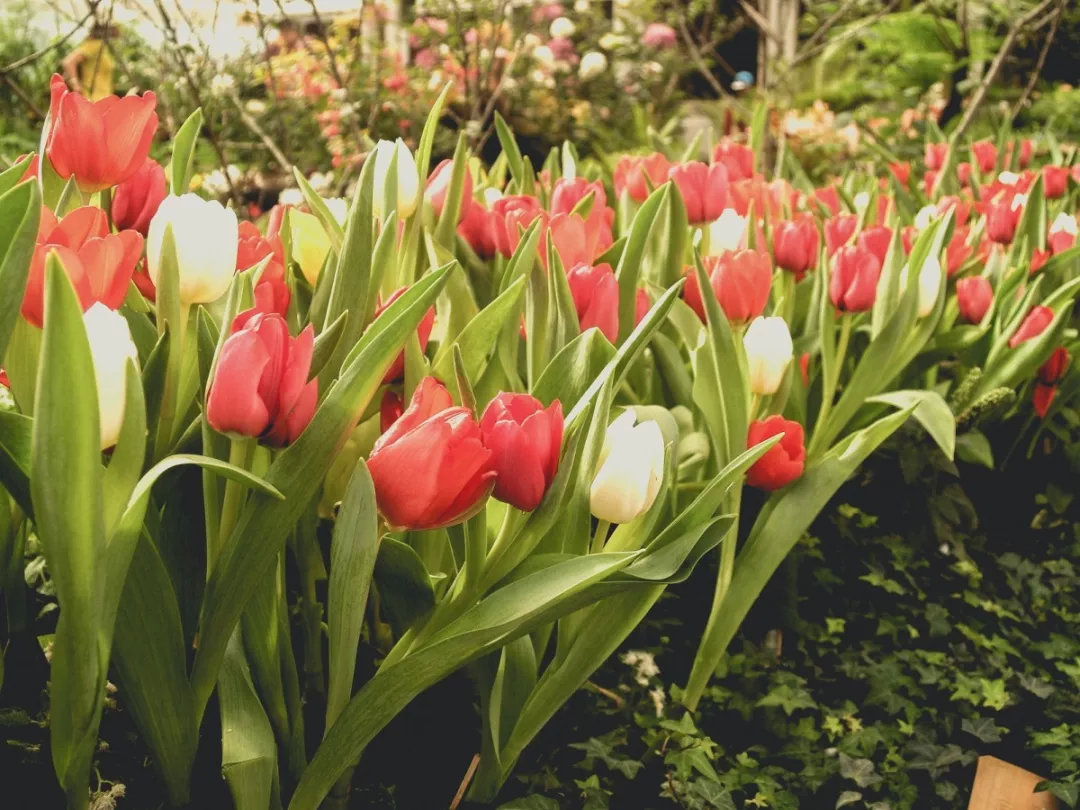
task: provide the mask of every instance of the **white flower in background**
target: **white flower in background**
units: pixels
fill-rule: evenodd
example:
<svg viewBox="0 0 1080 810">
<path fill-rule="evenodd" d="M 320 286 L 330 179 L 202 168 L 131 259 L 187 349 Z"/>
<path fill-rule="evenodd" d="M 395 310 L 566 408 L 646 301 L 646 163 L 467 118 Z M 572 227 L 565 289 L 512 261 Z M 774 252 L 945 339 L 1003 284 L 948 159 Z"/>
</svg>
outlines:
<svg viewBox="0 0 1080 810">
<path fill-rule="evenodd" d="M 546 45 L 540 45 L 533 49 L 532 54 L 534 60 L 543 66 L 549 68 L 553 66 L 555 62 L 555 57 L 551 48 Z"/>
<path fill-rule="evenodd" d="M 325 194 L 331 187 L 333 178 L 331 174 L 316 171 L 308 177 L 308 183 L 320 195 Z"/>
<path fill-rule="evenodd" d="M 523 37 L 522 44 L 524 51 L 532 51 L 541 45 L 542 41 L 538 35 L 530 32 Z"/>
<path fill-rule="evenodd" d="M 629 650 L 620 656 L 620 660 L 625 664 L 634 669 L 634 679 L 640 686 L 647 686 L 651 678 L 659 675 L 661 670 L 656 663 L 653 655 L 647 651 Z"/>
<path fill-rule="evenodd" d="M 785 373 L 793 358 L 793 344 L 788 325 L 782 317 L 769 317 L 759 316 L 752 321 L 744 334 L 743 341 L 748 363 L 749 382 L 751 392 L 760 396 L 772 395 L 778 390 Z"/>
<path fill-rule="evenodd" d="M 663 72 L 663 66 L 658 62 L 654 60 L 649 60 L 643 64 L 643 71 L 646 76 L 660 76 Z"/>
<path fill-rule="evenodd" d="M 999 173 L 998 178 L 999 182 L 1005 185 L 1015 185 L 1021 180 L 1020 175 L 1007 170 Z"/>
<path fill-rule="evenodd" d="M 590 7 L 589 0 L 575 0 L 574 7 L 576 13 L 583 14 L 589 11 Z"/>
<path fill-rule="evenodd" d="M 868 192 L 864 191 L 860 191 L 851 199 L 856 211 L 860 213 L 866 210 L 870 202 L 870 196 Z"/>
<path fill-rule="evenodd" d="M 126 366 L 128 358 L 137 363 L 138 355 L 126 318 L 97 301 L 84 313 L 83 318 L 93 362 L 99 411 L 100 449 L 104 450 L 115 445 L 123 424 L 126 395 Z"/>
<path fill-rule="evenodd" d="M 245 102 L 244 109 L 250 114 L 254 116 L 259 116 L 266 112 L 267 108 L 267 104 L 263 101 L 258 99 L 252 99 Z"/>
<path fill-rule="evenodd" d="M 625 45 L 629 42 L 627 37 L 613 32 L 607 32 L 600 37 L 598 44 L 603 50 L 614 50 Z"/>
<path fill-rule="evenodd" d="M 663 717 L 666 701 L 666 695 L 662 686 L 658 686 L 649 690 L 649 696 L 653 703 L 654 707 L 654 711 L 657 718 Z"/>
<path fill-rule="evenodd" d="M 607 68 L 607 58 L 602 52 L 596 51 L 589 51 L 583 55 L 579 68 L 579 77 L 584 81 L 588 81 L 599 76 L 605 72 Z"/>
<path fill-rule="evenodd" d="M 297 206 L 303 204 L 304 200 L 302 192 L 297 188 L 286 188 L 281 191 L 279 195 L 278 202 L 282 205 L 292 205 Z"/>
<path fill-rule="evenodd" d="M 228 94 L 235 88 L 235 81 L 232 75 L 227 73 L 219 73 L 212 78 L 210 85 L 210 90 L 212 95 L 221 97 Z"/>
<path fill-rule="evenodd" d="M 576 32 L 576 27 L 573 21 L 566 17 L 561 16 L 552 21 L 549 30 L 551 38 L 571 38 Z"/>
<path fill-rule="evenodd" d="M 162 244 L 167 226 L 171 226 L 176 250 L 179 278 L 179 297 L 182 304 L 211 303 L 221 297 L 227 290 L 235 273 L 238 239 L 238 224 L 235 212 L 214 201 L 208 201 L 193 193 L 166 197 L 150 222 L 146 243 L 148 272 L 155 285 L 160 285 L 159 277 L 162 261 Z"/>
<path fill-rule="evenodd" d="M 659 491 L 663 476 L 665 447 L 662 433 L 658 424 L 651 419 L 635 425 L 636 415 L 633 410 L 627 410 L 608 426 L 598 469 L 590 488 L 590 507 L 592 514 L 599 519 L 614 523 L 628 523 L 647 511 L 652 505 Z"/>
<path fill-rule="evenodd" d="M 917 317 L 922 318 L 930 314 L 934 307 L 942 281 L 943 273 L 939 258 L 931 254 L 925 261 L 920 271 L 918 281 L 918 294 Z M 906 290 L 908 282 L 908 267 L 906 264 L 900 274 L 899 284 L 901 292 Z"/>
<path fill-rule="evenodd" d="M 347 96 L 347 92 L 346 88 L 335 88 L 329 91 L 329 95 L 333 100 L 338 101 L 344 101 Z"/>
<path fill-rule="evenodd" d="M 1062 232 L 1072 235 L 1074 237 L 1078 235 L 1078 224 L 1076 218 L 1072 215 L 1065 212 L 1060 212 L 1054 219 L 1049 229 L 1050 234 Z"/>
<path fill-rule="evenodd" d="M 931 203 L 921 208 L 917 213 L 914 219 L 914 225 L 917 230 L 921 231 L 926 229 L 936 217 L 938 214 L 936 206 Z"/>
<path fill-rule="evenodd" d="M 229 183 L 224 172 L 219 168 L 204 175 L 202 185 L 203 189 L 212 196 L 221 196 L 225 194 L 229 191 Z M 234 184 L 240 181 L 243 175 L 241 170 L 234 164 L 227 165 L 228 172 L 228 176 Z"/>
<path fill-rule="evenodd" d="M 725 208 L 719 218 L 709 224 L 709 254 L 718 255 L 725 251 L 737 249 L 741 246 L 747 229 L 747 219 L 739 215 L 734 208 Z"/>
<path fill-rule="evenodd" d="M 489 209 L 493 206 L 495 202 L 503 197 L 502 191 L 494 187 L 488 187 L 483 190 L 483 195 L 485 204 Z"/>
<path fill-rule="evenodd" d="M 348 208 L 348 203 L 346 199 L 339 197 L 333 197 L 331 198 L 324 198 L 324 202 L 336 221 L 344 227 L 347 216 Z"/>
<path fill-rule="evenodd" d="M 397 188 L 396 209 L 399 221 L 408 218 L 416 209 L 419 197 L 419 183 L 418 172 L 414 157 L 401 138 L 395 141 L 381 140 L 377 143 L 373 154 L 375 159 L 373 208 L 376 215 L 381 219 L 390 212 L 384 212 L 387 202 L 384 198 L 387 192 L 387 178 L 393 156 L 397 154 Z"/>
</svg>

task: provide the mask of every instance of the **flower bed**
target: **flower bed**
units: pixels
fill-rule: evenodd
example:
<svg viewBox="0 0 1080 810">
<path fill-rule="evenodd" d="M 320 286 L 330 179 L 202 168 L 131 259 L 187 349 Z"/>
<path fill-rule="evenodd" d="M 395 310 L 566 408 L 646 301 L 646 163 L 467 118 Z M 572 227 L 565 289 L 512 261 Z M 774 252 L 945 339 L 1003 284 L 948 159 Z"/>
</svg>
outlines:
<svg viewBox="0 0 1080 810">
<path fill-rule="evenodd" d="M 695 712 L 742 621 L 771 577 L 834 494 L 901 425 L 918 424 L 945 457 L 994 464 L 983 427 L 1016 410 L 1044 417 L 1061 406 L 1076 289 L 1076 179 L 1059 153 L 1035 169 L 1030 141 L 963 144 L 927 144 L 924 176 L 894 160 L 876 174 L 854 170 L 822 188 L 765 173 L 766 109 L 758 108 L 744 142 L 720 141 L 706 163 L 657 154 L 621 156 L 608 174 L 582 162 L 571 142 L 535 169 L 497 116 L 501 155 L 488 167 L 469 155 L 462 135 L 451 160 L 429 167 L 445 92 L 435 103 L 413 154 L 402 141 L 381 141 L 362 162 L 349 202 L 322 199 L 298 172 L 301 204 L 277 207 L 255 224 L 189 191 L 202 120 L 197 110 L 178 131 L 167 168 L 147 158 L 157 122 L 153 93 L 91 104 L 55 79 L 43 151 L 0 174 L 0 346 L 14 407 L 0 414 L 0 479 L 8 493 L 4 592 L 26 598 L 20 562 L 29 547 L 42 549 L 59 617 L 49 642 L 50 756 L 69 806 L 85 807 L 107 689 L 132 718 L 172 804 L 198 799 L 191 769 L 218 744 L 208 714 L 220 717 L 221 770 L 237 808 L 346 806 L 355 766 L 377 735 L 419 695 L 466 666 L 480 697 L 480 731 L 463 788 L 475 802 L 493 802 L 532 740 L 654 607 L 704 559 L 717 560 L 716 587 L 679 701 Z M 46 635 L 25 611 L 9 632 L 21 638 Z"/>
</svg>

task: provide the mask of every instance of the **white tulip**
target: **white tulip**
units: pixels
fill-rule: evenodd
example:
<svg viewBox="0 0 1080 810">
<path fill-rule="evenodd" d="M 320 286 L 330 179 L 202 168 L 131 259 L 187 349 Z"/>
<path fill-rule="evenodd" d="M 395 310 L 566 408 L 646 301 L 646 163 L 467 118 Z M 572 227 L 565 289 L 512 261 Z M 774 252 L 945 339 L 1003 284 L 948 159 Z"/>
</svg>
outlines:
<svg viewBox="0 0 1080 810">
<path fill-rule="evenodd" d="M 663 480 L 665 451 L 663 435 L 657 422 L 650 420 L 635 425 L 636 414 L 628 409 L 608 426 L 598 469 L 590 488 L 590 507 L 592 514 L 601 520 L 620 524 L 630 522 L 647 511 L 654 503 Z"/>
<path fill-rule="evenodd" d="M 126 366 L 128 358 L 137 362 L 137 350 L 132 340 L 128 324 L 125 318 L 98 301 L 86 311 L 83 318 L 92 357 L 97 391 L 100 431 L 100 449 L 104 450 L 116 444 L 123 423 L 126 397 Z"/>
<path fill-rule="evenodd" d="M 1011 203 L 1010 210 L 1015 211 L 1025 206 L 1028 200 L 1028 194 L 1018 193 L 1014 195 Z"/>
<path fill-rule="evenodd" d="M 793 358 L 793 344 L 788 325 L 782 317 L 769 317 L 759 316 L 752 321 L 744 334 L 743 341 L 748 363 L 750 389 L 752 393 L 762 396 L 772 395 L 778 390 L 785 373 Z"/>
<path fill-rule="evenodd" d="M 347 217 L 348 203 L 344 198 L 338 197 L 324 198 L 324 202 L 334 218 L 340 225 L 344 226 Z"/>
<path fill-rule="evenodd" d="M 576 31 L 576 26 L 570 19 L 560 16 L 551 23 L 549 30 L 551 37 L 556 38 L 568 38 L 573 36 Z"/>
<path fill-rule="evenodd" d="M 930 314 L 934 307 L 942 281 L 943 273 L 939 258 L 931 254 L 925 261 L 920 271 L 918 281 L 918 294 L 917 317 L 922 318 Z M 906 264 L 901 272 L 899 282 L 901 291 L 906 290 L 908 279 L 908 268 Z"/>
<path fill-rule="evenodd" d="M 166 197 L 150 222 L 146 244 L 149 275 L 154 284 L 158 286 L 162 259 L 162 244 L 167 226 L 171 226 L 175 244 L 179 275 L 179 296 L 182 304 L 212 303 L 227 291 L 235 273 L 238 241 L 238 225 L 235 213 L 215 201 L 207 201 L 195 194 L 188 194 Z"/>
<path fill-rule="evenodd" d="M 1078 224 L 1075 217 L 1065 212 L 1061 212 L 1056 216 L 1049 229 L 1050 234 L 1061 232 L 1067 233 L 1075 237 L 1078 235 Z"/>
<path fill-rule="evenodd" d="M 931 204 L 923 207 L 916 214 L 914 220 L 914 225 L 916 229 L 920 231 L 925 230 L 938 215 L 937 209 L 935 205 Z"/>
<path fill-rule="evenodd" d="M 1015 185 L 1021 180 L 1020 175 L 1007 170 L 999 173 L 998 178 L 997 178 L 1000 183 L 1006 185 Z"/>
<path fill-rule="evenodd" d="M 374 151 L 375 166 L 373 210 L 380 220 L 384 217 L 385 197 L 388 173 L 395 151 L 397 155 L 397 188 L 396 209 L 399 220 L 404 220 L 416 210 L 419 197 L 419 183 L 418 170 L 413 156 L 401 138 L 395 141 L 379 140 Z"/>
<path fill-rule="evenodd" d="M 738 249 L 742 245 L 747 227 L 747 219 L 741 216 L 732 208 L 726 208 L 719 217 L 709 225 L 709 254 L 718 255 L 726 251 Z"/>
<path fill-rule="evenodd" d="M 304 197 L 302 192 L 297 188 L 286 188 L 281 191 L 278 199 L 278 203 L 284 206 L 299 206 L 304 204 Z"/>
<path fill-rule="evenodd" d="M 870 197 L 869 193 L 865 191 L 861 191 L 854 195 L 852 201 L 856 211 L 860 213 L 866 210 L 870 203 Z"/>
<path fill-rule="evenodd" d="M 605 72 L 607 68 L 607 58 L 602 52 L 596 51 L 590 51 L 582 56 L 579 68 L 579 76 L 583 81 L 587 81 L 597 77 Z"/>
</svg>

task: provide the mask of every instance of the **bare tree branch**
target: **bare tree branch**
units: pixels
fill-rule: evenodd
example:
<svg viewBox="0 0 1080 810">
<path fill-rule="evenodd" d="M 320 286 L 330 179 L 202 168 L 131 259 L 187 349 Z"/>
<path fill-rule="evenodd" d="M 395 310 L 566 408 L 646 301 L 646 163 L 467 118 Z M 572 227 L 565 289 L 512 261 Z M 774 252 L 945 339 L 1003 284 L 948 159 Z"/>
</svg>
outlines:
<svg viewBox="0 0 1080 810">
<path fill-rule="evenodd" d="M 237 110 L 240 117 L 244 124 L 257 136 L 285 172 L 289 172 L 293 165 L 273 140 L 252 116 L 248 113 L 236 92 L 232 91 L 229 96 Z"/>
<path fill-rule="evenodd" d="M 1039 4 L 1015 20 L 1006 35 L 985 75 L 974 93 L 960 122 L 952 136 L 952 142 L 957 143 L 970 125 L 977 111 L 985 100 L 990 87 L 996 79 L 1008 55 L 1011 51 L 1021 31 L 1053 4 L 1056 0 L 1043 0 Z"/>
<path fill-rule="evenodd" d="M 80 30 L 87 21 L 93 17 L 101 0 L 92 0 L 88 13 L 81 18 L 70 31 L 48 45 L 9 64 L 0 68 L 0 76 L 10 73 L 36 61 L 65 43 Z"/>
<path fill-rule="evenodd" d="M 1056 34 L 1065 9 L 1065 0 L 1059 0 L 1056 8 L 1052 15 L 1052 21 L 1050 29 L 1045 38 L 1034 68 L 1031 73 L 1028 81 L 1021 95 L 1014 106 L 1011 113 L 1011 119 L 1015 119 L 1028 100 L 1043 70 L 1049 50 Z"/>
<path fill-rule="evenodd" d="M 737 0 L 739 6 L 742 10 L 754 23 L 758 28 L 762 32 L 780 46 L 782 41 L 778 33 L 774 30 L 765 17 L 746 0 Z"/>
<path fill-rule="evenodd" d="M 835 12 L 824 20 L 807 40 L 804 44 L 804 49 L 809 49 L 816 45 L 858 0 L 845 0 L 836 10 Z"/>
<path fill-rule="evenodd" d="M 872 15 L 865 18 L 857 24 L 850 27 L 833 39 L 819 43 L 796 54 L 788 67 L 788 71 L 808 60 L 826 48 L 850 38 L 876 22 L 882 17 L 890 12 L 899 4 L 900 0 L 891 0 Z"/>
<path fill-rule="evenodd" d="M 729 95 L 727 91 L 712 73 L 700 52 L 687 26 L 685 15 L 680 13 L 678 21 L 680 32 L 687 47 L 688 52 L 697 69 L 710 85 L 719 97 L 723 98 Z"/>
</svg>

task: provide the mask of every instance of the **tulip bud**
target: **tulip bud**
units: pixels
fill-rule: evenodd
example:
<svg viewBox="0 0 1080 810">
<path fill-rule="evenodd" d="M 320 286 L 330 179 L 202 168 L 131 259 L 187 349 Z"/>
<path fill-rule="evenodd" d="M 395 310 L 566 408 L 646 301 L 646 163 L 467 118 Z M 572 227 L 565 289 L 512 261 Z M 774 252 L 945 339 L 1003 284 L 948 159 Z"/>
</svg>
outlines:
<svg viewBox="0 0 1080 810">
<path fill-rule="evenodd" d="M 750 324 L 743 337 L 743 342 L 748 364 L 750 390 L 754 394 L 762 396 L 772 395 L 776 392 L 793 357 L 793 343 L 787 323 L 782 317 L 757 317 Z"/>
<path fill-rule="evenodd" d="M 146 236 L 151 219 L 168 193 L 167 180 L 163 169 L 160 164 L 148 157 L 134 175 L 117 186 L 111 204 L 111 215 L 113 222 L 119 230 L 132 229 Z"/>
<path fill-rule="evenodd" d="M 290 228 L 292 258 L 298 265 L 304 277 L 311 286 L 315 285 L 331 247 L 330 241 L 322 224 L 315 215 L 293 209 L 289 211 L 288 219 Z"/>
<path fill-rule="evenodd" d="M 318 400 L 317 379 L 308 380 L 313 350 L 314 332 L 309 324 L 298 337 L 291 337 L 284 318 L 275 313 L 259 313 L 239 321 L 237 329 L 223 343 L 207 395 L 206 420 L 216 431 L 250 437 L 260 437 L 273 446 L 283 446 L 292 443 L 310 422 Z"/>
<path fill-rule="evenodd" d="M 1014 348 L 1023 343 L 1039 336 L 1050 324 L 1054 317 L 1054 311 L 1048 307 L 1040 305 L 1032 308 L 1009 341 L 1010 348 Z"/>
<path fill-rule="evenodd" d="M 999 244 L 1009 244 L 1013 240 L 1021 212 L 1021 207 L 1015 206 L 1015 199 L 1024 196 L 1019 194 L 1012 198 L 1007 197 L 988 203 L 986 215 L 986 233 L 989 239 Z"/>
<path fill-rule="evenodd" d="M 1070 359 L 1068 351 L 1063 347 L 1058 346 L 1038 371 L 1038 381 L 1046 385 L 1054 385 L 1062 380 L 1069 367 Z"/>
<path fill-rule="evenodd" d="M 725 208 L 721 215 L 709 225 L 708 253 L 712 255 L 718 255 L 724 251 L 735 250 L 742 247 L 747 227 L 747 219 L 741 216 L 732 208 Z"/>
<path fill-rule="evenodd" d="M 918 294 L 917 317 L 922 318 L 930 314 L 935 305 L 943 274 L 939 259 L 935 256 L 929 256 L 925 261 L 920 271 L 918 279 Z M 901 271 L 899 283 L 901 290 L 906 290 L 908 282 L 908 264 Z"/>
<path fill-rule="evenodd" d="M 613 180 L 616 196 L 620 198 L 625 191 L 636 202 L 642 202 L 647 198 L 649 191 L 646 178 L 654 189 L 664 183 L 668 176 L 670 163 L 662 153 L 657 152 L 645 157 L 627 155 L 619 159 L 614 172 Z"/>
<path fill-rule="evenodd" d="M 373 211 L 381 221 L 388 214 L 391 207 L 395 207 L 399 221 L 406 219 L 414 212 L 418 204 L 419 186 L 418 170 L 413 155 L 399 137 L 396 141 L 380 140 L 376 145 L 374 152 L 375 165 Z M 387 179 L 391 162 L 396 152 L 397 158 L 397 198 L 387 206 Z"/>
<path fill-rule="evenodd" d="M 1055 255 L 1071 247 L 1077 242 L 1078 228 L 1076 217 L 1066 212 L 1061 212 L 1056 216 L 1049 229 L 1048 244 Z"/>
<path fill-rule="evenodd" d="M 924 162 L 927 169 L 934 170 L 941 170 L 948 150 L 948 143 L 933 143 L 929 142 L 925 144 L 924 157 Z"/>
<path fill-rule="evenodd" d="M 704 265 L 714 293 L 728 320 L 734 323 L 746 323 L 762 313 L 767 303 L 772 281 L 771 263 L 767 253 L 750 250 L 741 250 L 704 258 Z M 706 311 L 695 273 L 690 271 L 684 291 L 684 298 L 702 320 L 706 320 Z"/>
<path fill-rule="evenodd" d="M 452 159 L 445 159 L 431 172 L 425 187 L 425 198 L 431 205 L 437 217 L 441 217 L 452 178 L 454 167 Z M 459 224 L 464 220 L 472 203 L 472 175 L 466 166 L 462 191 L 462 196 L 458 219 Z"/>
<path fill-rule="evenodd" d="M 646 512 L 654 503 L 663 479 L 665 449 L 663 435 L 657 422 L 650 420 L 635 425 L 636 413 L 627 410 L 608 426 L 598 468 L 590 489 L 590 508 L 593 515 L 599 519 L 613 523 L 628 523 Z"/>
<path fill-rule="evenodd" d="M 848 244 L 858 225 L 858 216 L 845 214 L 833 217 L 825 221 L 824 226 L 827 256 L 832 257 L 840 247 Z"/>
<path fill-rule="evenodd" d="M 367 462 L 379 509 L 391 527 L 414 529 L 440 528 L 465 520 L 478 509 L 494 484 L 497 473 L 492 465 L 491 452 L 483 445 L 480 427 L 466 407 L 454 407 L 445 386 L 429 376 L 420 382 L 408 408 L 376 442 Z"/>
<path fill-rule="evenodd" d="M 190 193 L 185 195 L 167 197 L 161 204 L 150 223 L 147 240 L 147 258 L 149 275 L 156 288 L 160 285 L 159 276 L 162 263 L 162 244 L 166 228 L 171 225 L 179 273 L 179 297 L 182 304 L 210 303 L 217 300 L 227 291 L 235 272 L 238 241 L 238 225 L 235 213 L 215 201 L 208 201 Z"/>
<path fill-rule="evenodd" d="M 785 419 L 779 415 L 773 415 L 764 420 L 756 420 L 748 427 L 747 450 L 771 437 L 783 433 L 783 437 L 751 466 L 747 473 L 746 483 L 751 486 L 769 491 L 781 488 L 799 478 L 803 472 L 805 461 L 804 432 L 801 423 Z"/>
<path fill-rule="evenodd" d="M 873 253 L 857 246 L 851 245 L 840 248 L 834 259 L 834 266 L 829 286 L 830 300 L 839 311 L 855 312 L 869 310 L 873 305 L 876 295 L 876 289 L 881 270 L 881 263 Z"/>
<path fill-rule="evenodd" d="M 713 154 L 713 164 L 723 164 L 727 170 L 729 180 L 733 182 L 738 180 L 752 178 L 754 174 L 754 152 L 750 146 L 737 143 L 725 137 L 715 146 Z"/>
<path fill-rule="evenodd" d="M 538 506 L 553 480 L 558 468 L 563 431 L 563 418 L 561 405 L 557 399 L 546 409 L 532 395 L 524 394 L 500 393 L 489 403 L 480 421 L 483 443 L 492 453 L 492 465 L 497 474 L 494 497 L 524 511 L 531 511 Z"/>
<path fill-rule="evenodd" d="M 1067 187 L 1069 167 L 1047 165 L 1042 167 L 1042 173 L 1044 184 L 1044 194 L 1047 199 L 1056 199 L 1064 196 Z"/>
<path fill-rule="evenodd" d="M 137 363 L 138 354 L 125 318 L 102 303 L 96 303 L 85 312 L 83 318 L 93 362 L 97 392 L 100 432 L 100 447 L 103 451 L 116 444 L 123 424 L 126 398 L 126 367 L 128 358 Z"/>
<path fill-rule="evenodd" d="M 990 282 L 987 278 L 980 276 L 973 276 L 959 279 L 956 284 L 957 300 L 960 315 L 965 321 L 975 324 L 980 323 L 993 302 L 993 290 Z"/>
<path fill-rule="evenodd" d="M 729 185 L 727 171 L 723 164 L 706 165 L 700 162 L 692 161 L 669 168 L 668 176 L 675 184 L 682 197 L 690 224 L 698 225 L 718 218 L 727 206 Z"/>
<path fill-rule="evenodd" d="M 567 281 L 574 303 L 581 331 L 596 327 L 612 344 L 616 342 L 618 335 L 619 287 L 613 269 L 607 264 L 593 265 L 579 264 L 567 273 Z"/>
<path fill-rule="evenodd" d="M 777 222 L 772 231 L 774 257 L 778 266 L 795 274 L 796 280 L 800 280 L 805 273 L 816 265 L 820 239 L 817 227 L 812 216 L 804 215 L 790 221 Z"/>
<path fill-rule="evenodd" d="M 989 140 L 977 141 L 971 145 L 972 154 L 975 162 L 978 166 L 981 173 L 985 174 L 992 171 L 995 167 L 997 162 L 997 150 L 995 144 Z"/>
</svg>

